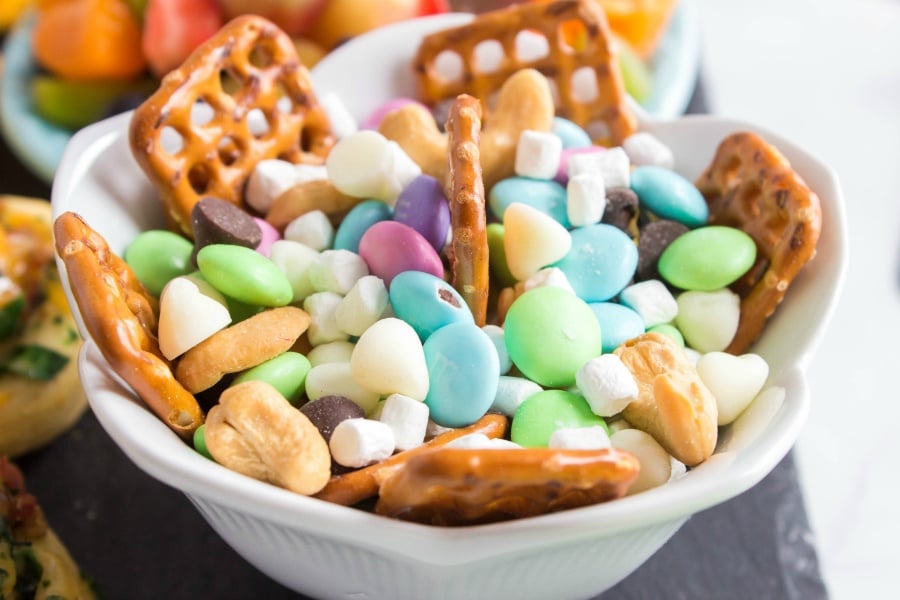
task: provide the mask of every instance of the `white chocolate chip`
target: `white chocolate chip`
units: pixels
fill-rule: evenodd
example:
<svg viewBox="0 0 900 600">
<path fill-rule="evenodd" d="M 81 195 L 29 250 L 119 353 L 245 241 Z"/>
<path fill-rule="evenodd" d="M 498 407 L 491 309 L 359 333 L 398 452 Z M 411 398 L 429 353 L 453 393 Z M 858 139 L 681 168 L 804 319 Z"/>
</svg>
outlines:
<svg viewBox="0 0 900 600">
<path fill-rule="evenodd" d="M 202 278 L 189 276 L 181 276 L 170 280 L 162 290 L 159 304 L 158 341 L 160 350 L 167 359 L 172 360 L 231 323 L 231 319 L 224 296 Z"/>
<path fill-rule="evenodd" d="M 718 410 L 718 422 L 720 426 L 729 424 L 741 414 L 761 390 L 769 374 L 769 366 L 763 358 L 756 354 L 746 354 L 738 356 L 723 352 L 710 352 L 701 356 L 696 365 L 699 376 L 715 397 Z"/>
<path fill-rule="evenodd" d="M 320 210 L 314 210 L 299 216 L 290 222 L 285 228 L 283 238 L 301 243 L 319 252 L 330 248 L 333 243 L 335 231 L 333 226 L 325 213 Z"/>
<path fill-rule="evenodd" d="M 636 429 L 624 429 L 611 434 L 610 439 L 613 447 L 632 453 L 637 457 L 640 463 L 640 471 L 637 478 L 628 490 L 627 495 L 631 495 L 663 485 L 670 480 L 672 473 L 672 462 L 670 456 L 662 446 L 651 436 L 647 433 Z"/>
<path fill-rule="evenodd" d="M 669 323 L 675 319 L 678 313 L 678 304 L 668 289 L 662 281 L 655 279 L 651 279 L 628 286 L 620 292 L 619 300 L 622 304 L 634 310 L 643 318 L 646 328 L 650 328 L 656 325 Z"/>
<path fill-rule="evenodd" d="M 735 336 L 740 318 L 740 297 L 728 288 L 712 291 L 684 291 L 677 297 L 678 311 L 675 322 L 688 345 L 702 353 L 724 350 Z"/>
<path fill-rule="evenodd" d="M 286 276 L 293 290 L 292 302 L 300 302 L 315 291 L 308 276 L 310 268 L 318 259 L 319 253 L 306 245 L 294 241 L 281 239 L 274 242 L 270 248 L 269 258 Z"/>
<path fill-rule="evenodd" d="M 341 330 L 338 326 L 335 317 L 335 312 L 342 299 L 342 295 L 332 292 L 320 292 L 309 295 L 303 302 L 303 308 L 310 316 L 311 320 L 307 334 L 309 342 L 313 346 L 325 343 L 348 339 L 349 335 Z"/>
<path fill-rule="evenodd" d="M 352 336 L 360 336 L 369 327 L 381 318 L 389 302 L 389 295 L 382 279 L 373 275 L 366 275 L 358 280 L 336 308 L 335 317 L 337 326 L 343 331 Z"/>
<path fill-rule="evenodd" d="M 504 247 L 510 272 L 517 280 L 524 281 L 542 268 L 556 262 L 566 256 L 572 245 L 571 235 L 561 224 L 545 213 L 524 203 L 514 202 L 507 207 L 504 214 Z"/>
<path fill-rule="evenodd" d="M 352 376 L 349 363 L 345 362 L 332 362 L 318 365 L 311 368 L 307 375 L 305 386 L 306 393 L 310 401 L 329 395 L 334 395 L 346 397 L 355 403 L 368 415 L 378 403 L 379 395 L 364 388 L 357 383 Z"/>
</svg>

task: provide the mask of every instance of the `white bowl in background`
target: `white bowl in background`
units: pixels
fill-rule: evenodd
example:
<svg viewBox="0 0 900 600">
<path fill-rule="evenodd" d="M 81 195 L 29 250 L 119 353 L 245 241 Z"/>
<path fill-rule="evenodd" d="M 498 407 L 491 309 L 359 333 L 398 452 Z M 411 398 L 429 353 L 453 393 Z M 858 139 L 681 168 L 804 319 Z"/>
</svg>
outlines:
<svg viewBox="0 0 900 600">
<path fill-rule="evenodd" d="M 821 199 L 824 221 L 816 259 L 804 268 L 754 348 L 771 366 L 769 383 L 785 390 L 754 406 L 722 434 L 716 454 L 684 477 L 665 486 L 608 503 L 515 521 L 461 528 L 440 528 L 388 519 L 370 513 L 301 496 L 230 471 L 198 455 L 155 417 L 111 370 L 91 340 L 86 341 L 80 359 L 81 378 L 93 410 L 106 431 L 137 466 L 155 478 L 185 493 L 215 530 L 250 563 L 285 586 L 311 596 L 327 598 L 583 598 L 597 594 L 624 578 L 661 547 L 689 516 L 742 493 L 769 473 L 793 446 L 808 414 L 810 399 L 804 371 L 832 315 L 843 282 L 848 253 L 846 223 L 840 186 L 834 173 L 811 154 L 779 136 L 750 124 L 705 115 L 658 122 L 641 115 L 642 128 L 653 132 L 675 151 L 678 172 L 693 180 L 710 161 L 720 140 L 736 130 L 756 130 L 781 150 Z M 52 200 L 54 215 L 75 210 L 106 238 L 117 254 L 143 229 L 164 226 L 157 196 L 131 156 L 127 139 L 129 113 L 93 125 L 76 134 L 66 150 L 53 187 Z M 451 24 L 460 16 L 446 15 L 402 23 L 356 38 L 323 60 L 314 72 L 317 93 L 338 92 L 358 118 L 389 98 L 410 93 L 409 60 L 422 34 Z M 88 335 L 75 309 L 82 335 Z"/>
</svg>

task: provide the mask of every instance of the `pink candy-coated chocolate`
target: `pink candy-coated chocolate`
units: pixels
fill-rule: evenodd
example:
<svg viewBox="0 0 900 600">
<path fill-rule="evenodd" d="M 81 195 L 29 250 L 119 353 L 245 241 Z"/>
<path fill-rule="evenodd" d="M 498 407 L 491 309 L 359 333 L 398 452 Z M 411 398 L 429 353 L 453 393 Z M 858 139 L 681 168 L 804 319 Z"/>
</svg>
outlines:
<svg viewBox="0 0 900 600">
<path fill-rule="evenodd" d="M 416 100 L 409 98 L 401 98 L 403 97 L 390 100 L 381 105 L 372 112 L 364 121 L 361 128 L 366 129 L 376 130 L 384 116 L 390 112 L 412 103 L 423 105 Z"/>
<path fill-rule="evenodd" d="M 587 147 L 568 148 L 563 150 L 560 160 L 559 166 L 554 180 L 564 186 L 568 184 L 568 165 L 569 157 L 575 154 L 580 154 L 602 152 L 606 150 L 606 148 L 599 146 L 591 146 Z"/>
<path fill-rule="evenodd" d="M 415 230 L 405 224 L 394 221 L 381 221 L 371 226 L 362 237 L 359 244 L 359 254 L 367 264 L 371 273 L 381 278 L 388 287 L 395 276 L 402 272 L 413 270 L 429 273 L 442 279 L 444 275 L 443 265 L 439 255 L 427 240 Z"/>
<path fill-rule="evenodd" d="M 262 238 L 260 244 L 256 247 L 256 251 L 267 257 L 269 256 L 272 244 L 276 241 L 280 240 L 281 236 L 277 229 L 266 221 L 257 217 L 254 217 L 254 221 L 258 224 L 262 232 Z"/>
</svg>

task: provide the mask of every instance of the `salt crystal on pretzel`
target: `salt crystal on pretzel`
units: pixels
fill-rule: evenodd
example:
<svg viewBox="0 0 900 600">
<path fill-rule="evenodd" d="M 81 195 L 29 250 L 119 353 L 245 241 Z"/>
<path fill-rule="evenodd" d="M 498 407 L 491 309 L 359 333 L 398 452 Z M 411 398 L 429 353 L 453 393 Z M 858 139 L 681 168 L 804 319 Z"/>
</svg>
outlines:
<svg viewBox="0 0 900 600">
<path fill-rule="evenodd" d="M 729 136 L 721 142 L 711 163 L 697 181 L 696 185 L 706 199 L 710 210 L 709 223 L 735 227 L 743 230 L 755 240 L 757 248 L 757 260 L 747 273 L 730 287 L 741 297 L 741 314 L 737 332 L 725 351 L 735 354 L 743 354 L 760 334 L 766 321 L 782 300 L 789 286 L 800 270 L 814 255 L 822 224 L 822 215 L 819 199 L 776 148 L 754 133 L 740 132 Z"/>
<path fill-rule="evenodd" d="M 430 34 L 422 40 L 413 62 L 413 70 L 417 78 L 420 100 L 431 106 L 466 92 L 487 102 L 509 76 L 522 68 L 535 68 L 553 81 L 558 97 L 557 114 L 584 127 L 601 122 L 613 144 L 619 144 L 636 130 L 636 119 L 628 108 L 623 78 L 614 52 L 612 35 L 604 12 L 594 0 L 563 0 L 550 3 L 525 3 L 479 15 L 470 23 Z M 480 65 L 477 56 L 482 44 L 494 40 L 502 49 L 503 58 L 495 65 Z M 545 37 L 547 52 L 522 52 L 520 34 Z M 455 77 L 441 71 L 440 63 L 448 54 L 456 53 L 462 72 Z"/>
<path fill-rule="evenodd" d="M 315 98 L 308 71 L 299 60 L 292 40 L 272 23 L 258 16 L 246 15 L 233 20 L 195 50 L 183 64 L 163 79 L 158 90 L 134 112 L 129 133 L 132 153 L 160 194 L 169 226 L 191 237 L 190 214 L 193 206 L 202 196 L 211 195 L 242 205 L 245 182 L 256 164 L 263 159 L 280 158 L 296 163 L 320 164 L 334 142 L 327 116 Z M 265 117 L 266 129 L 261 132 L 252 127 L 253 115 Z M 178 147 L 165 147 L 163 137 L 174 132 Z M 209 107 L 201 119 L 195 111 L 199 107 Z"/>
</svg>

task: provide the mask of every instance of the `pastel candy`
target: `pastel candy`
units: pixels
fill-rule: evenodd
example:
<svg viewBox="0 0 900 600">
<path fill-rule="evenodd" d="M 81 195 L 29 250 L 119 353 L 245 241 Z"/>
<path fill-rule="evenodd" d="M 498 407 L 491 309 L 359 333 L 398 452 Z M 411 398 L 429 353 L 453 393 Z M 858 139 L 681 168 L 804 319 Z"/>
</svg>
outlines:
<svg viewBox="0 0 900 600">
<path fill-rule="evenodd" d="M 675 326 L 669 323 L 662 323 L 647 328 L 647 332 L 649 333 L 653 332 L 662 334 L 667 336 L 674 340 L 679 346 L 684 347 L 685 345 L 685 340 L 680 330 Z"/>
<path fill-rule="evenodd" d="M 553 117 L 551 132 L 560 138 L 563 145 L 563 149 L 588 147 L 592 145 L 591 139 L 587 132 L 581 127 L 572 121 L 561 117 Z"/>
<path fill-rule="evenodd" d="M 511 177 L 500 181 L 494 185 L 489 194 L 489 205 L 494 216 L 502 222 L 505 222 L 505 213 L 511 203 L 520 203 L 528 205 L 550 216 L 560 224 L 566 228 L 570 227 L 567 212 L 567 203 L 566 188 L 555 181 L 520 177 Z"/>
<path fill-rule="evenodd" d="M 585 302 L 569 292 L 553 286 L 542 286 L 526 292 L 517 298 L 510 307 L 504 323 L 506 346 L 513 364 L 527 377 L 545 387 L 566 387 L 574 384 L 576 372 L 590 359 L 601 354 L 602 349 L 601 330 L 593 312 Z"/>
<path fill-rule="evenodd" d="M 524 447 L 547 447 L 554 431 L 561 428 L 568 428 L 600 426 L 606 430 L 605 420 L 593 413 L 584 398 L 570 392 L 559 390 L 545 390 L 532 395 L 525 399 L 516 411 L 510 429 L 510 437 L 512 441 Z"/>
<path fill-rule="evenodd" d="M 282 238 L 279 232 L 276 228 L 266 221 L 257 217 L 253 217 L 261 232 L 261 240 L 255 248 L 257 252 L 267 257 L 270 255 L 271 248 L 274 243 Z"/>
<path fill-rule="evenodd" d="M 389 220 L 394 216 L 392 208 L 380 200 L 366 200 L 353 207 L 341 222 L 336 231 L 333 244 L 333 249 L 343 249 L 358 252 L 360 239 L 369 228 L 377 222 Z"/>
<path fill-rule="evenodd" d="M 285 305 L 291 302 L 293 295 L 293 289 L 285 274 L 269 259 L 255 251 L 242 246 L 223 244 L 212 244 L 201 249 L 197 255 L 197 261 L 200 271 L 206 280 L 222 293 L 246 303 L 272 307 Z"/>
<path fill-rule="evenodd" d="M 474 319 L 468 306 L 458 292 L 448 283 L 442 279 L 431 274 L 418 271 L 406 271 L 397 275 L 392 281 L 389 293 L 390 301 L 395 315 L 410 325 L 423 342 L 437 330 L 452 323 L 474 323 Z"/>
<path fill-rule="evenodd" d="M 564 272 L 577 295 L 587 302 L 601 302 L 613 298 L 629 283 L 635 272 L 638 260 L 638 251 L 631 238 L 618 228 L 608 224 L 600 223 L 571 231 L 572 247 L 568 254 L 555 265 Z"/>
<path fill-rule="evenodd" d="M 746 354 L 738 356 L 723 352 L 708 352 L 700 358 L 696 366 L 699 376 L 715 397 L 718 410 L 718 422 L 719 426 L 729 424 L 741 414 L 762 389 L 769 374 L 769 366 L 763 358 L 755 354 Z"/>
<path fill-rule="evenodd" d="M 660 167 L 647 165 L 636 167 L 631 174 L 630 186 L 640 199 L 642 206 L 659 217 L 674 220 L 692 228 L 706 224 L 708 217 L 708 209 L 705 199 L 693 183 L 674 171 Z"/>
<path fill-rule="evenodd" d="M 360 240 L 359 253 L 367 264 L 371 273 L 381 278 L 389 288 L 394 277 L 402 272 L 412 270 L 422 271 L 443 278 L 444 268 L 439 255 L 423 236 L 407 225 L 394 221 L 381 221 L 370 227 Z"/>
<path fill-rule="evenodd" d="M 366 389 L 383 396 L 395 393 L 399 393 L 418 400 L 424 399 L 429 390 L 429 376 L 422 344 L 412 327 L 399 318 L 387 318 L 376 322 L 359 337 L 350 359 L 350 367 L 354 380 Z"/>
<path fill-rule="evenodd" d="M 737 280 L 754 264 L 756 257 L 756 246 L 754 240 L 746 233 L 736 228 L 715 225 L 703 227 L 687 232 L 676 239 L 663 251 L 658 263 L 658 269 L 662 277 L 673 286 L 686 290 L 709 291 L 725 287 Z"/>
<path fill-rule="evenodd" d="M 740 318 L 740 296 L 727 288 L 712 291 L 686 291 L 677 296 L 678 313 L 675 319 L 675 323 L 689 346 L 703 353 L 724 350 L 729 344 L 736 333 Z"/>
<path fill-rule="evenodd" d="M 612 352 L 617 347 L 629 339 L 644 333 L 645 327 L 643 320 L 637 312 L 623 305 L 612 302 L 588 303 L 598 321 L 602 334 L 602 348 L 604 353 Z"/>
<path fill-rule="evenodd" d="M 432 246 L 436 251 L 440 252 L 446 242 L 450 226 L 450 211 L 448 202 L 444 194 L 441 183 L 436 179 L 428 175 L 420 175 L 409 184 L 401 193 L 394 207 L 393 219 L 409 226 L 419 232 Z"/>
<path fill-rule="evenodd" d="M 528 205 L 515 202 L 508 207 L 505 214 L 504 233 L 504 246 L 507 264 L 512 275 L 519 281 L 526 280 L 544 267 L 554 263 L 567 255 L 572 245 L 572 237 L 566 229 L 548 215 Z"/>
<path fill-rule="evenodd" d="M 188 273 L 193 270 L 191 259 L 193 247 L 190 241 L 175 233 L 163 230 L 150 230 L 141 233 L 130 243 L 125 252 L 124 259 L 134 272 L 136 276 L 152 295 L 159 296 L 163 288 L 171 279 Z"/>
<path fill-rule="evenodd" d="M 311 367 L 310 361 L 304 356 L 296 352 L 288 351 L 270 359 L 242 373 L 235 378 L 232 385 L 251 380 L 259 380 L 267 382 L 271 385 L 292 404 L 297 404 L 305 389 L 306 377 Z"/>
<path fill-rule="evenodd" d="M 424 402 L 429 408 L 431 419 L 442 426 L 459 427 L 472 424 L 487 412 L 495 398 L 500 374 L 498 357 L 492 341 L 481 329 L 472 323 L 454 323 L 439 329 L 427 339 L 424 346 L 425 360 L 428 368 L 429 388 Z"/>
<path fill-rule="evenodd" d="M 510 273 L 506 258 L 506 254 L 504 245 L 505 231 L 503 224 L 495 222 L 487 225 L 487 236 L 489 251 L 490 274 L 492 279 L 494 279 L 503 286 L 510 286 L 515 284 L 516 280 Z"/>
</svg>

